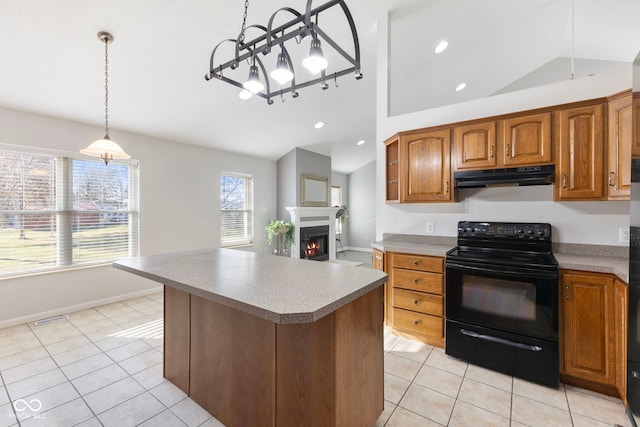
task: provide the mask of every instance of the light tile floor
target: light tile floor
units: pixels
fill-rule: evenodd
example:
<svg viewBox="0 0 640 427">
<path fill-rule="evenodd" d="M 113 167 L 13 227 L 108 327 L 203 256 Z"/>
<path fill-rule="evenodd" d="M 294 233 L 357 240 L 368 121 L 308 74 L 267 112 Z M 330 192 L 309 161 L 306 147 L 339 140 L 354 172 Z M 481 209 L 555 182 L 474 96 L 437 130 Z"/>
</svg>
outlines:
<svg viewBox="0 0 640 427">
<path fill-rule="evenodd" d="M 162 293 L 151 295 L 68 314 L 69 319 L 42 326 L 24 324 L 0 330 L 0 427 L 17 426 L 158 426 L 218 426 L 222 425 L 172 384 L 162 377 Z M 619 400 L 566 385 L 551 389 L 473 366 L 446 356 L 442 350 L 397 337 L 385 329 L 385 409 L 376 426 L 438 426 L 594 426 L 629 425 Z"/>
</svg>

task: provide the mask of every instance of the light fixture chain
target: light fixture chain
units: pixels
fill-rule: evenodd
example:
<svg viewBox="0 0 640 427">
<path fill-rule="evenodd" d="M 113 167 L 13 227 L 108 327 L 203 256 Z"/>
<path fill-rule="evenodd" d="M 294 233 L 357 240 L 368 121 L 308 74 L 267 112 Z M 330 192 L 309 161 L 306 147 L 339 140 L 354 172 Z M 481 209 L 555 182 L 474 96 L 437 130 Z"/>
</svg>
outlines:
<svg viewBox="0 0 640 427">
<path fill-rule="evenodd" d="M 245 0 L 245 6 L 244 10 L 242 26 L 240 35 L 239 39 L 240 43 L 243 43 L 245 38 L 246 22 L 248 11 L 249 4 L 249 0 Z"/>
<path fill-rule="evenodd" d="M 108 83 L 108 39 L 105 39 L 105 133 L 107 137 L 109 136 L 108 117 L 108 99 L 109 101 Z"/>
</svg>

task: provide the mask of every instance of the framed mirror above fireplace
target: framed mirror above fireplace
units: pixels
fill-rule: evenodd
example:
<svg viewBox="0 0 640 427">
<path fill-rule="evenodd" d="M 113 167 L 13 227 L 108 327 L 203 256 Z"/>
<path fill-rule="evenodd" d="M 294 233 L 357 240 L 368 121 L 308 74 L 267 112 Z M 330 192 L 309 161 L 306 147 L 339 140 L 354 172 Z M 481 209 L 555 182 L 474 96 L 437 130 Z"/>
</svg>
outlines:
<svg viewBox="0 0 640 427">
<path fill-rule="evenodd" d="M 306 174 L 302 174 L 301 178 L 301 206 L 308 207 L 325 207 L 329 206 L 329 181 L 327 177 L 323 177 Z"/>
</svg>

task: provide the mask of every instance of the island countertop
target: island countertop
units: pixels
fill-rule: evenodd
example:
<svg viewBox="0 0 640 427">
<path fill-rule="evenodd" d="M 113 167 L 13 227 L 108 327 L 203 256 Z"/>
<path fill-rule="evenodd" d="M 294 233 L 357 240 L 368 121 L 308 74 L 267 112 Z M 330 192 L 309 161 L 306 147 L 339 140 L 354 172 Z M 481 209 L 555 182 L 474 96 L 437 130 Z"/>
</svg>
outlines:
<svg viewBox="0 0 640 427">
<path fill-rule="evenodd" d="M 339 264 L 288 258 L 230 249 L 205 249 L 160 255 L 124 258 L 113 263 L 114 267 L 245 312 L 276 323 L 312 323 L 387 282 L 387 275 L 381 271 Z"/>
</svg>

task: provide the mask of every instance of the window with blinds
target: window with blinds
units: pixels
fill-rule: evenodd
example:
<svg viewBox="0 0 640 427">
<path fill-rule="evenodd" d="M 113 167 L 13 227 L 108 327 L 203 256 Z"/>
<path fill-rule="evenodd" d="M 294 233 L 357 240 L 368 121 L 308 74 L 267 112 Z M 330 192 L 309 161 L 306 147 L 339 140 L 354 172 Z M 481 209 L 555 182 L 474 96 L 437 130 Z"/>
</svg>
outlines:
<svg viewBox="0 0 640 427">
<path fill-rule="evenodd" d="M 25 152 L 6 151 L 0 148 L 0 254 L 0 276 L 8 276 L 75 266 L 109 262 L 122 257 L 138 254 L 138 205 L 137 194 L 138 178 L 136 165 L 113 162 L 106 167 L 103 162 L 78 159 L 65 155 L 60 156 Z"/>
<path fill-rule="evenodd" d="M 228 247 L 249 245 L 253 244 L 253 178 L 249 175 L 224 172 L 221 176 L 220 181 L 220 247 Z"/>
</svg>

